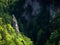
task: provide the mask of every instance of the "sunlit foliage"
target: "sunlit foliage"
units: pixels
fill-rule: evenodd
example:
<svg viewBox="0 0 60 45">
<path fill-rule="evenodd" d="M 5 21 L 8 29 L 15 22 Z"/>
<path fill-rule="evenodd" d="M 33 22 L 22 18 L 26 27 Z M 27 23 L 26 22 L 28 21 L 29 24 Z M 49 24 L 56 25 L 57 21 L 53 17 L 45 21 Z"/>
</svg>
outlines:
<svg viewBox="0 0 60 45">
<path fill-rule="evenodd" d="M 5 23 L 4 25 L 4 21 L 3 23 L 2 18 L 0 18 L 0 45 L 33 45 L 32 41 L 29 39 L 31 38 L 29 38 L 24 35 L 23 35 L 20 33 L 17 35 L 15 31 L 11 25 L 12 24 Z"/>
</svg>

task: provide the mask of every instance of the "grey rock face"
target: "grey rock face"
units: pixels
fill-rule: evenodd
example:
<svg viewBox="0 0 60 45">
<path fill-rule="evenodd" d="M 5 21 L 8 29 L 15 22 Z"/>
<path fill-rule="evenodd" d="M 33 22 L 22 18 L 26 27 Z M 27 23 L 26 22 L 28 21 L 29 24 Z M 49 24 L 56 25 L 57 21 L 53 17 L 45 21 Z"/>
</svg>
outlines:
<svg viewBox="0 0 60 45">
<path fill-rule="evenodd" d="M 18 32 L 19 34 L 19 27 L 16 19 L 14 15 L 12 15 L 13 26 L 17 34 Z"/>
</svg>

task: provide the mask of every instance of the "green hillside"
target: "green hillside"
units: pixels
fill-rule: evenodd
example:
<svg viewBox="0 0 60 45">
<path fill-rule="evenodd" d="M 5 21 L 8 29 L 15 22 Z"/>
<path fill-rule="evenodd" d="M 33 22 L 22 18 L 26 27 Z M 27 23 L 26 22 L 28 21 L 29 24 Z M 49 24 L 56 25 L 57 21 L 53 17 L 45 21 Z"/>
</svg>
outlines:
<svg viewBox="0 0 60 45">
<path fill-rule="evenodd" d="M 0 45 L 32 45 L 33 44 L 31 40 L 29 39 L 31 38 L 29 38 L 24 35 L 20 33 L 17 35 L 15 31 L 11 25 L 12 24 L 4 23 L 3 18 L 0 18 Z"/>
</svg>

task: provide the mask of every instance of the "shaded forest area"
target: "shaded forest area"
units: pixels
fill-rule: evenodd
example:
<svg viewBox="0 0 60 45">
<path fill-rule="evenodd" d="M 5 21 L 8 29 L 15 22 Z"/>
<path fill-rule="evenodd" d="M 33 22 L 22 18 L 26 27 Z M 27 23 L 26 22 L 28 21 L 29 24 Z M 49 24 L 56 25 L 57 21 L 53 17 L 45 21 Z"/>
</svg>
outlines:
<svg viewBox="0 0 60 45">
<path fill-rule="evenodd" d="M 11 44 L 11 45 L 60 45 L 60 1 L 59 0 L 0 0 L 0 17 L 4 19 L 2 21 L 0 21 L 0 23 L 3 21 L 3 25 L 2 24 L 0 24 L 1 25 L 1 27 L 5 28 L 4 25 L 6 25 L 6 28 L 8 28 L 8 26 L 12 27 L 12 29 L 10 29 L 10 30 L 15 30 L 13 29 L 13 26 L 10 25 L 14 25 L 12 24 L 14 22 L 12 21 L 12 15 L 14 15 L 15 16 L 18 23 L 18 26 L 19 26 L 19 31 L 21 32 L 18 35 L 19 38 L 18 39 L 22 39 L 23 41 L 20 40 L 20 43 L 19 40 L 15 40 L 15 42 L 18 42 L 18 44 L 15 43 L 15 44 L 13 43 L 14 42 L 14 38 L 11 37 L 13 39 L 13 42 L 12 43 L 14 44 Z M 6 41 L 5 43 L 7 43 L 7 45 L 9 45 L 9 43 L 7 43 L 8 39 Z M 22 36 L 20 37 L 19 35 L 22 34 Z M 12 36 L 13 33 L 11 33 L 11 36 Z M 27 39 L 25 40 L 25 38 Z M 25 41 L 27 42 L 25 43 Z M 9 29 L 6 29 L 9 30 Z M 13 32 L 16 33 L 16 32 Z M 23 38 L 20 38 L 23 37 Z M 7 25 L 9 25 L 7 26 Z M 26 35 L 24 36 L 24 35 Z M 24 42 L 22 43 L 22 42 Z M 1 29 L 0 29 L 1 30 Z M 3 32 L 3 31 L 2 31 Z M 12 32 L 12 31 L 11 31 Z M 8 33 L 7 33 L 8 34 Z M 15 35 L 16 36 L 16 35 Z M 6 38 L 6 37 L 5 38 Z M 1 40 L 0 40 L 1 41 Z M 6 44 L 5 45 L 6 45 Z"/>
</svg>

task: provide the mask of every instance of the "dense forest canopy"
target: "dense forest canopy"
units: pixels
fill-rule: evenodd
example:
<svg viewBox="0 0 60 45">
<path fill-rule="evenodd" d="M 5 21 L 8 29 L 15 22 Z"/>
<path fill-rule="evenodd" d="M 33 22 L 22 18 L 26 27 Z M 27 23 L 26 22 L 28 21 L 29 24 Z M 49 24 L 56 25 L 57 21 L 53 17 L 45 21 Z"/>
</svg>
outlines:
<svg viewBox="0 0 60 45">
<path fill-rule="evenodd" d="M 4 42 L 4 44 L 7 44 L 7 42 L 8 42 L 8 45 L 10 44 L 10 45 L 60 45 L 60 1 L 59 0 L 0 0 L 0 17 L 1 17 L 2 21 L 0 21 L 0 23 L 3 23 L 3 24 L 0 24 L 2 29 L 3 29 L 4 31 L 6 30 L 7 31 L 7 35 L 9 35 L 9 37 L 10 37 L 9 39 L 11 40 L 8 40 L 8 36 L 7 39 L 5 39 L 5 40 L 3 39 L 4 41 L 0 40 L 2 45 L 2 42 Z M 20 31 L 18 35 L 18 38 L 16 38 L 16 40 L 14 38 L 11 37 L 15 35 L 16 37 L 17 35 L 15 35 L 17 33 L 13 31 L 16 29 L 13 27 L 13 21 L 12 20 L 13 18 L 12 17 L 13 14 L 15 16 L 18 23 L 17 24 L 19 26 L 19 30 Z M 10 35 L 10 32 L 9 29 L 11 30 L 11 35 Z M 5 38 L 6 38 L 5 32 L 4 35 L 5 35 Z M 23 41 L 21 41 L 21 38 L 22 38 Z M 11 44 L 8 41 L 12 42 Z M 5 27 L 4 27 L 6 25 L 6 29 L 5 29 Z M 13 34 L 12 32 L 14 32 L 14 35 Z M 8 28 L 8 26 L 11 26 Z M 16 44 L 16 42 L 19 42 Z M 11 27 L 12 29 L 9 28 Z M 25 40 L 25 38 L 27 39 Z M 5 43 L 4 41 L 6 41 Z M 20 36 L 21 35 L 21 37 Z M 27 35 L 25 36 L 25 35 Z M 30 37 L 28 38 L 28 37 Z M 12 40 L 12 39 L 14 39 Z M 14 42 L 14 41 L 16 41 Z M 27 42 L 25 43 L 25 42 Z M 30 42 L 28 43 L 28 42 Z M 15 24 L 15 23 L 14 24 Z M 8 28 L 8 29 L 7 28 Z M 1 30 L 1 29 L 0 29 Z M 4 29 L 5 29 L 5 30 Z M 3 31 L 2 31 L 3 32 Z M 11 39 L 10 38 L 11 38 Z M 13 43 L 13 44 L 12 44 Z M 34 44 L 33 43 L 34 43 Z"/>
</svg>

